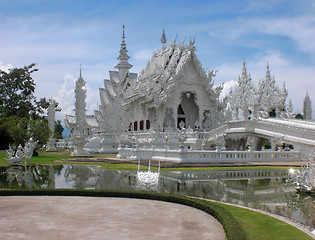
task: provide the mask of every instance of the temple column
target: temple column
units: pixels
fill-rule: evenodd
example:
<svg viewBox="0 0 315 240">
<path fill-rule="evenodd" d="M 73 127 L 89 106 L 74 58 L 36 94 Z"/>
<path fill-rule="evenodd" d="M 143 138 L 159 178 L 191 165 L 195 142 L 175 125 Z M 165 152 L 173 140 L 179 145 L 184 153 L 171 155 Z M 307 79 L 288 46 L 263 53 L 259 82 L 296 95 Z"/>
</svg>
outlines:
<svg viewBox="0 0 315 240">
<path fill-rule="evenodd" d="M 200 106 L 199 109 L 199 120 L 198 118 L 199 124 L 199 129 L 200 131 L 202 127 L 203 115 L 203 111 L 204 111 Z"/>
<path fill-rule="evenodd" d="M 271 139 L 270 143 L 271 141 L 271 149 L 274 151 L 278 150 L 276 148 L 277 141 L 275 139 Z"/>
<path fill-rule="evenodd" d="M 239 109 L 237 108 L 236 107 L 233 111 L 233 120 L 239 120 L 238 116 L 239 114 Z"/>
</svg>

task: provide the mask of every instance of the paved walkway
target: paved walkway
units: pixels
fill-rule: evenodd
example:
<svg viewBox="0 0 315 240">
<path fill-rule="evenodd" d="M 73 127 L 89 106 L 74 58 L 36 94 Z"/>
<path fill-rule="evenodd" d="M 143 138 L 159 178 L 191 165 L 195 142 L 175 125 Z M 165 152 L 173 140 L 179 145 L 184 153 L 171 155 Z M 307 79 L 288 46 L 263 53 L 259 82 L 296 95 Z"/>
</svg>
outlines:
<svg viewBox="0 0 315 240">
<path fill-rule="evenodd" d="M 56 239 L 60 240 L 67 239 L 135 239 L 139 240 L 150 239 L 180 239 L 225 240 L 225 234 L 221 224 L 211 216 L 199 210 L 182 205 L 158 201 L 136 199 L 116 198 L 78 197 L 42 196 L 12 196 L 8 197 L 0 197 L 0 235 L 2 240 L 21 239 L 45 240 Z"/>
</svg>

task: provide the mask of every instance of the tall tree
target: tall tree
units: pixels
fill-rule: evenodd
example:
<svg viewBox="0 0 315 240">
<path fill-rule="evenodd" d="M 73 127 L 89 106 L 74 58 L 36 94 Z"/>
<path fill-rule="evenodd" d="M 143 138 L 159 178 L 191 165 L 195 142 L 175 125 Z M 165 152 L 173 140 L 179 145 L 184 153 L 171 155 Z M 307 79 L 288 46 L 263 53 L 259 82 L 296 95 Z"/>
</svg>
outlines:
<svg viewBox="0 0 315 240">
<path fill-rule="evenodd" d="M 45 98 L 39 100 L 41 101 L 36 101 L 36 97 L 34 96 L 35 86 L 35 82 L 31 74 L 39 70 L 35 68 L 35 63 L 21 68 L 15 68 L 11 69 L 7 72 L 0 70 L 0 135 L 1 133 L 0 142 L 0 148 L 6 148 L 10 144 L 23 144 L 31 137 L 40 143 L 44 143 L 47 141 L 50 131 L 48 127 L 47 120 L 42 115 L 49 104 Z"/>
<path fill-rule="evenodd" d="M 36 64 L 32 64 L 22 68 L 18 68 L 10 69 L 9 73 L 4 71 L 0 71 L 0 116 L 3 117 L 15 116 L 28 118 L 31 110 L 35 110 L 34 107 L 34 102 L 35 98 L 33 94 L 35 90 L 35 84 L 34 80 L 31 75 L 34 72 L 38 71 L 38 69 L 33 69 Z"/>
</svg>

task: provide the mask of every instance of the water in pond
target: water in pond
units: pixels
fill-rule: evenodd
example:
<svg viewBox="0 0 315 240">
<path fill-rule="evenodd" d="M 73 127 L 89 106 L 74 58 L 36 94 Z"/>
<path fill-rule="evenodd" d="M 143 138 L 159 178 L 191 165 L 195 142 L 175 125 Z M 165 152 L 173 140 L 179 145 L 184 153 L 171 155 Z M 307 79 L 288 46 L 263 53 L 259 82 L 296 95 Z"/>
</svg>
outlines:
<svg viewBox="0 0 315 240">
<path fill-rule="evenodd" d="M 7 188 L 60 189 L 60 188 L 75 189 L 95 189 L 118 190 L 134 190 L 143 191 L 145 186 L 148 186 L 148 190 L 182 195 L 197 196 L 220 201 L 232 203 L 264 210 L 273 213 L 287 217 L 300 222 L 315 229 L 315 197 L 308 195 L 300 195 L 296 193 L 293 185 L 286 183 L 288 170 L 247 170 L 243 171 L 239 170 L 231 171 L 222 170 L 216 171 L 179 171 L 161 172 L 157 185 L 147 185 L 139 184 L 139 178 L 137 181 L 137 171 L 102 170 L 95 166 L 75 165 L 51 165 L 49 166 L 15 167 L 0 167 L 0 188 Z"/>
</svg>

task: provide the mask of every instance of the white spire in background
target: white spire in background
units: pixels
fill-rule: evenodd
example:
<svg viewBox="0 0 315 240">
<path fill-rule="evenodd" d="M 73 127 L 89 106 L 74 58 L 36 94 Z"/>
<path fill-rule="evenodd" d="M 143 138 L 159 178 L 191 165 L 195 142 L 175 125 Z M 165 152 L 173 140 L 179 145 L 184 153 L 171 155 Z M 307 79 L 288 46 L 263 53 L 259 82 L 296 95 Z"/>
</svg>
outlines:
<svg viewBox="0 0 315 240">
<path fill-rule="evenodd" d="M 125 38 L 125 25 L 123 25 L 123 31 L 121 47 L 119 53 L 120 51 L 120 54 L 118 58 L 117 58 L 119 61 L 117 65 L 114 67 L 119 70 L 120 81 L 123 81 L 128 73 L 130 68 L 132 68 L 132 66 L 128 61 L 130 57 L 127 54 L 128 51 L 126 47 Z"/>
</svg>

